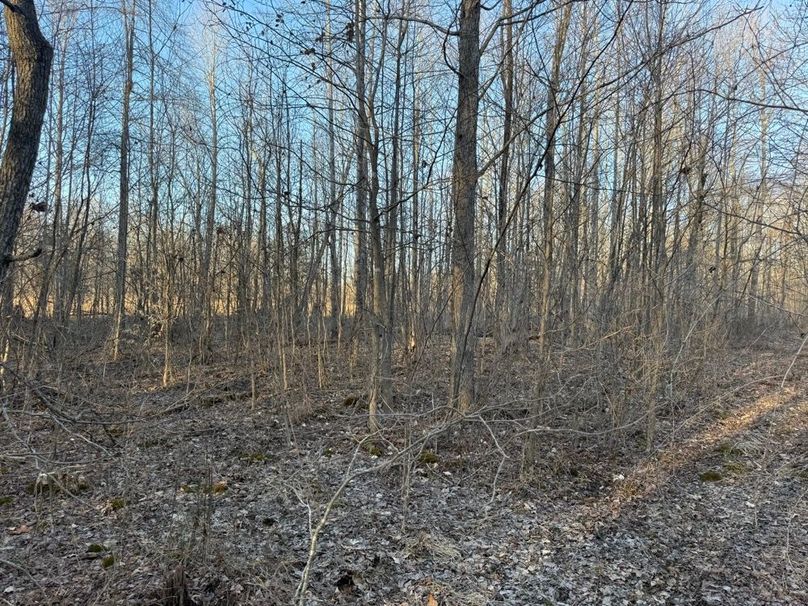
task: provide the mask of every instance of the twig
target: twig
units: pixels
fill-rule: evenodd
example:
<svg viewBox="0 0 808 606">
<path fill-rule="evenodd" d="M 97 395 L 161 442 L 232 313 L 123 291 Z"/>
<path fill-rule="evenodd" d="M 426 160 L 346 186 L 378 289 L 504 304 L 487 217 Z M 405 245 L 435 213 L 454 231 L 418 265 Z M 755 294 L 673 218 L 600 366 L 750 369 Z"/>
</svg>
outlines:
<svg viewBox="0 0 808 606">
<path fill-rule="evenodd" d="M 304 567 L 300 582 L 295 593 L 294 600 L 301 606 L 305 606 L 305 593 L 307 589 L 312 565 L 316 554 L 319 536 L 327 523 L 331 511 L 337 500 L 352 480 L 366 473 L 370 473 L 368 469 L 360 470 L 351 474 L 352 467 L 361 448 L 361 444 L 355 448 L 355 449 L 352 457 L 342 481 L 327 504 L 324 511 L 317 524 L 310 532 L 310 539 L 308 555 L 305 567 Z M 309 506 L 309 522 L 311 528 L 311 509 Z"/>
<path fill-rule="evenodd" d="M 4 565 L 10 568 L 12 568 L 24 573 L 39 590 L 45 597 L 47 601 L 48 594 L 42 586 L 28 570 L 21 566 L 9 561 L 4 559 L 0 559 L 0 565 Z M 5 0 L 0 0 L 1 1 L 5 3 Z"/>
<path fill-rule="evenodd" d="M 806 334 L 801 343 L 788 368 L 784 374 L 779 388 L 783 389 L 785 382 L 795 363 L 805 345 L 808 340 L 808 334 Z"/>
<path fill-rule="evenodd" d="M 369 434 L 357 445 L 341 482 L 326 505 L 325 509 L 318 522 L 311 533 L 307 560 L 302 573 L 301 580 L 295 592 L 294 601 L 298 606 L 305 606 L 305 598 L 311 571 L 316 554 L 319 536 L 327 524 L 331 512 L 336 502 L 347 487 L 357 478 L 387 469 L 412 452 L 420 448 L 430 440 L 444 433 L 459 423 L 473 418 L 482 411 L 477 411 L 475 415 L 465 416 L 459 415 L 449 420 L 442 425 L 425 434 L 405 448 L 399 451 L 389 459 L 385 460 L 378 464 L 352 471 L 356 459 L 364 444 L 378 436 Z"/>
</svg>

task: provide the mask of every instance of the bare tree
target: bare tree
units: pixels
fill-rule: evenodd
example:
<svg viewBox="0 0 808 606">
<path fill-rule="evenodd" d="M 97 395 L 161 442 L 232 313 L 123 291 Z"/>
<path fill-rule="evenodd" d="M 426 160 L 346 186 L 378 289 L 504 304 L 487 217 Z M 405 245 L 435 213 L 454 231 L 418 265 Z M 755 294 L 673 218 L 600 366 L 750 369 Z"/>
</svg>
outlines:
<svg viewBox="0 0 808 606">
<path fill-rule="evenodd" d="M 121 116 L 119 197 L 120 201 L 119 212 L 114 324 L 113 345 L 113 358 L 117 358 L 120 350 L 121 333 L 126 310 L 126 299 L 129 215 L 129 190 L 130 186 L 129 175 L 130 151 L 130 109 L 133 84 L 134 62 L 134 31 L 135 9 L 134 4 L 127 6 L 125 1 L 122 10 L 124 25 L 124 79 L 122 112 Z"/>
<path fill-rule="evenodd" d="M 4 15 L 11 54 L 17 77 L 14 90 L 12 115 L 6 145 L 0 165 L 0 256 L 0 293 L 4 293 L 10 264 L 15 260 L 12 256 L 21 218 L 24 210 L 35 166 L 44 116 L 47 107 L 48 89 L 53 53 L 52 47 L 41 33 L 33 0 L 4 0 Z"/>
<path fill-rule="evenodd" d="M 474 381 L 476 337 L 474 326 L 474 306 L 477 284 L 476 275 L 475 220 L 476 213 L 478 173 L 477 158 L 477 132 L 479 97 L 480 40 L 480 0 L 462 0 L 459 9 L 458 56 L 458 95 L 454 147 L 452 181 L 452 204 L 454 212 L 454 227 L 452 235 L 452 297 L 453 329 L 450 404 L 462 412 L 468 411 L 473 404 L 475 395 Z"/>
</svg>

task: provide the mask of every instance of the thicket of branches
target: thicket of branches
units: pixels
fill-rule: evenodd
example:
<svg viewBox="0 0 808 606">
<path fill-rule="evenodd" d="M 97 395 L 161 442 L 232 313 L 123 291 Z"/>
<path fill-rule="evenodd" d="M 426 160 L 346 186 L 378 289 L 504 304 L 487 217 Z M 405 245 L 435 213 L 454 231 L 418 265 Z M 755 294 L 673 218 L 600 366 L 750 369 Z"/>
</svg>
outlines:
<svg viewBox="0 0 808 606">
<path fill-rule="evenodd" d="M 657 402 L 693 376 L 707 352 L 739 334 L 758 334 L 765 328 L 805 331 L 808 300 L 806 93 L 805 6 L 733 6 L 719 2 L 545 1 L 460 2 L 457 9 L 426 1 L 200 1 L 183 3 L 130 0 L 114 3 L 46 0 L 40 11 L 43 30 L 55 49 L 49 104 L 34 179 L 16 250 L 20 259 L 41 248 L 36 258 L 14 263 L 4 296 L 4 364 L 18 376 L 34 376 L 69 353 L 95 317 L 110 357 L 129 357 L 146 347 L 160 355 L 164 384 L 183 377 L 183 367 L 231 351 L 248 369 L 271 361 L 281 390 L 290 384 L 287 357 L 294 348 L 310 347 L 322 385 L 350 359 L 366 369 L 370 431 L 379 429 L 378 409 L 395 408 L 394 361 L 417 362 L 426 350 L 451 344 L 451 362 L 434 370 L 451 381 L 446 403 L 464 411 L 478 406 L 475 353 L 491 340 L 486 356 L 521 351 L 534 363 L 534 403 L 543 401 L 550 375 L 565 352 L 589 351 L 604 374 L 631 368 L 642 401 L 649 444 L 653 441 Z M 14 75 L 4 49 L 0 73 L 0 140 L 6 140 Z"/>
</svg>

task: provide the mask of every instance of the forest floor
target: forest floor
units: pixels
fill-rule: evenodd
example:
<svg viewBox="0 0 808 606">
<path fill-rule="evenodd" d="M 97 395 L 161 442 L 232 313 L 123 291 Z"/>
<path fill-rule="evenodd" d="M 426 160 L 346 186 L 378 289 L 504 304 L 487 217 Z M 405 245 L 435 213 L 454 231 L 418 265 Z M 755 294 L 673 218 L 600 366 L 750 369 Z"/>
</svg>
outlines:
<svg viewBox="0 0 808 606">
<path fill-rule="evenodd" d="M 365 420 L 361 403 L 344 405 L 362 382 L 348 373 L 327 386 L 288 391 L 282 405 L 259 374 L 260 399 L 253 400 L 253 383 L 231 363 L 210 363 L 170 387 L 156 387 L 159 370 L 134 371 L 132 361 L 106 365 L 76 361 L 60 370 L 63 379 L 24 385 L 6 399 L 0 442 L 0 604 L 181 604 L 281 604 L 291 604 L 308 559 L 311 535 L 346 475 L 359 470 L 333 502 L 311 562 L 306 604 L 438 605 L 645 604 L 808 605 L 808 355 L 793 344 L 737 349 L 702 377 L 716 383 L 669 421 L 661 414 L 655 450 L 647 455 L 639 431 L 603 434 L 575 421 L 576 410 L 540 426 L 537 463 L 530 482 L 520 472 L 524 427 L 500 411 L 442 425 L 439 413 L 425 413 L 444 388 L 439 379 L 409 376 L 399 384 L 400 402 L 411 414 L 385 416 L 389 442 L 361 447 Z M 490 379 L 488 399 L 505 391 Z M 511 367 L 501 380 L 516 381 L 520 370 Z"/>
</svg>

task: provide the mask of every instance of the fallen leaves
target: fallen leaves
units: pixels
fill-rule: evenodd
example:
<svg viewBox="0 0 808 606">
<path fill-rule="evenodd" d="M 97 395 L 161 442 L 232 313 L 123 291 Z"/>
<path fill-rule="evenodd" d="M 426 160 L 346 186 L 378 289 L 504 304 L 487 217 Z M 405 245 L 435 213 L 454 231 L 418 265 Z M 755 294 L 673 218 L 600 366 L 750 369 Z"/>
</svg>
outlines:
<svg viewBox="0 0 808 606">
<path fill-rule="evenodd" d="M 806 481 L 804 417 L 794 412 L 794 432 L 766 434 L 746 427 L 741 435 L 725 435 L 711 448 L 698 450 L 678 468 L 671 465 L 669 481 L 648 489 L 630 473 L 632 461 L 605 459 L 594 445 L 589 452 L 560 437 L 550 445 L 564 444 L 576 475 L 546 475 L 540 487 L 516 485 L 506 464 L 494 491 L 483 458 L 441 443 L 439 460 L 432 449 L 413 456 L 406 481 L 398 472 L 370 475 L 347 489 L 334 508 L 313 567 L 312 601 L 416 606 L 573 603 L 592 604 L 723 602 L 754 604 L 755 595 L 772 603 L 803 603 L 804 575 L 782 555 L 787 533 L 793 562 L 806 546 L 797 500 Z M 245 604 L 290 603 L 309 537 L 308 517 L 318 515 L 342 478 L 356 444 L 344 422 L 315 412 L 295 428 L 295 450 L 291 450 L 284 431 L 267 431 L 267 427 L 283 428 L 284 417 L 246 415 L 237 400 L 189 416 L 178 410 L 131 439 L 141 446 L 112 459 L 99 459 L 91 489 L 75 500 L 64 492 L 51 500 L 24 494 L 0 505 L 8 520 L 2 549 L 50 592 L 71 603 L 148 602 L 143 593 L 180 560 L 174 596 L 189 603 L 234 603 Z M 613 490 L 627 491 L 635 486 L 637 493 L 615 519 L 592 521 L 593 507 Z M 20 571 L 11 570 L 6 584 L 20 603 L 41 603 L 32 581 Z M 724 481 L 702 481 L 698 474 L 709 469 L 724 476 Z M 12 494 L 16 485 L 0 473 L 1 494 Z M 144 407 L 165 408 L 150 391 Z M 98 595 L 97 577 L 104 579 L 107 602 Z M 505 429 L 496 433 L 506 449 L 509 435 Z M 34 480 L 36 472 L 27 470 L 16 477 Z M 769 417 L 776 422 L 785 410 L 775 409 Z M 768 457 L 758 457 L 763 443 Z M 253 581 L 260 577 L 266 592 Z M 791 578 L 788 588 L 777 582 Z"/>
</svg>

